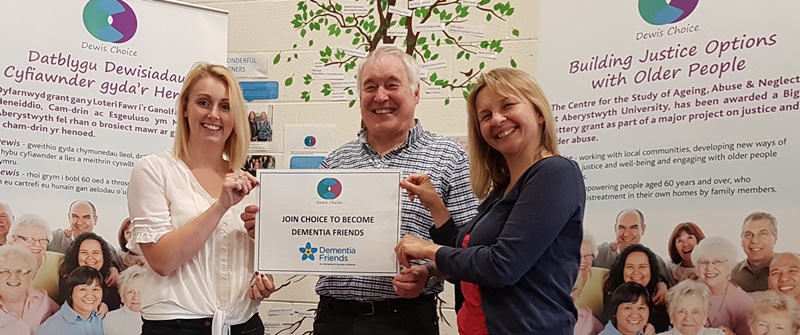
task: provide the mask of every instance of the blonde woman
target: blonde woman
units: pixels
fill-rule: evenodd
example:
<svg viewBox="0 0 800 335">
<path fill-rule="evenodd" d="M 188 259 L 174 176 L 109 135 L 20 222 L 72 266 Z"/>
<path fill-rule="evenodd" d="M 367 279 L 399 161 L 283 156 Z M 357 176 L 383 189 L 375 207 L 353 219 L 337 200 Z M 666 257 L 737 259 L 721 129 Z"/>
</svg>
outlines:
<svg viewBox="0 0 800 335">
<path fill-rule="evenodd" d="M 659 333 L 665 335 L 725 335 L 725 331 L 715 328 L 706 328 L 705 326 L 710 306 L 710 291 L 706 285 L 691 280 L 686 280 L 681 282 L 669 290 L 667 294 L 667 305 L 668 311 L 673 328 L 668 331 Z"/>
</svg>

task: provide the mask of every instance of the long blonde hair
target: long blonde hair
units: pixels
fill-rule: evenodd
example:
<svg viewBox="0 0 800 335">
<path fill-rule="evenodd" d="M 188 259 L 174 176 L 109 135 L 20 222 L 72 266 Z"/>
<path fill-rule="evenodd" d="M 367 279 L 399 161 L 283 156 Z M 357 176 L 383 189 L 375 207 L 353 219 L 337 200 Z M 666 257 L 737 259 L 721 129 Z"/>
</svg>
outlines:
<svg viewBox="0 0 800 335">
<path fill-rule="evenodd" d="M 234 117 L 234 129 L 225 144 L 224 152 L 232 171 L 240 171 L 245 163 L 250 143 L 249 122 L 246 113 L 243 96 L 238 83 L 234 76 L 225 66 L 203 62 L 196 62 L 188 73 L 182 87 L 177 104 L 177 123 L 173 151 L 176 156 L 186 162 L 190 160 L 188 149 L 189 126 L 186 117 L 186 109 L 188 105 L 189 94 L 199 80 L 203 78 L 216 78 L 225 84 L 228 90 L 230 107 Z"/>
<path fill-rule="evenodd" d="M 536 112 L 541 114 L 544 120 L 541 140 L 539 148 L 541 152 L 548 152 L 553 155 L 558 155 L 558 141 L 556 132 L 555 121 L 550 105 L 537 82 L 529 75 L 523 71 L 511 68 L 497 68 L 482 75 L 469 95 L 467 100 L 468 118 L 468 133 L 470 168 L 470 178 L 473 190 L 478 199 L 485 199 L 493 190 L 507 186 L 510 181 L 509 170 L 506 161 L 502 154 L 490 146 L 482 137 L 477 113 L 476 102 L 478 95 L 484 88 L 502 96 L 514 96 L 521 99 L 525 99 L 533 105 Z"/>
</svg>

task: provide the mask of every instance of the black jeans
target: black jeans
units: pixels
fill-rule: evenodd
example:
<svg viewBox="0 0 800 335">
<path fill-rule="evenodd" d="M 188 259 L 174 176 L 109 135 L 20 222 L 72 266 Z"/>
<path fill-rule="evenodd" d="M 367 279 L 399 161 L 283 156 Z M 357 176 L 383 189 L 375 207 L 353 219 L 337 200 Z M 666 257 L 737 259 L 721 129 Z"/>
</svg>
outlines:
<svg viewBox="0 0 800 335">
<path fill-rule="evenodd" d="M 362 302 L 339 300 L 324 296 L 320 298 L 314 323 L 314 335 L 439 335 L 439 327 L 435 295 L 428 295 L 410 299 L 394 299 L 372 302 Z"/>
<path fill-rule="evenodd" d="M 203 319 L 180 319 L 157 321 L 143 320 L 142 335 L 211 335 L 212 318 L 205 318 Z M 238 325 L 231 326 L 231 335 L 264 335 L 264 327 L 258 313 L 257 313 L 246 322 Z"/>
</svg>

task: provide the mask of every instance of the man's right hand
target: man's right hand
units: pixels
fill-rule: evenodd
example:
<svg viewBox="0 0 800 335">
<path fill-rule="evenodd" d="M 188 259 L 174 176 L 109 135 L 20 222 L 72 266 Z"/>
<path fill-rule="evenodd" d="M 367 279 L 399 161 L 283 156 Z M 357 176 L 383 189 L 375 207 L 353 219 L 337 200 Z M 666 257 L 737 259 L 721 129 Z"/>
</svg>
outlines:
<svg viewBox="0 0 800 335">
<path fill-rule="evenodd" d="M 260 209 L 258 205 L 248 205 L 240 216 L 240 217 L 244 222 L 244 226 L 247 231 L 248 236 L 255 239 L 255 233 L 256 215 Z"/>
</svg>

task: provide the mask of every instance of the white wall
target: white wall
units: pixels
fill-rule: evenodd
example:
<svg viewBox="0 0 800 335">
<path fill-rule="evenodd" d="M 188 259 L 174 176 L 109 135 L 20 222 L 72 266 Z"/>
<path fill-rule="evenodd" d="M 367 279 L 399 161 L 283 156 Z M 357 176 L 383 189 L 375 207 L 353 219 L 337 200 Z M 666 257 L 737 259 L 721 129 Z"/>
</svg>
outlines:
<svg viewBox="0 0 800 335">
<path fill-rule="evenodd" d="M 334 102 L 316 99 L 306 102 L 300 101 L 300 92 L 306 88 L 302 83 L 302 77 L 319 57 L 318 48 L 327 44 L 336 45 L 350 45 L 347 41 L 327 37 L 326 33 L 316 32 L 313 36 L 315 46 L 309 47 L 306 39 L 302 39 L 290 22 L 296 13 L 298 0 L 244 0 L 218 1 L 197 0 L 192 2 L 229 11 L 229 52 L 250 53 L 254 52 L 265 53 L 268 61 L 268 79 L 281 82 L 280 99 L 266 102 L 274 104 L 274 140 L 280 153 L 283 149 L 283 127 L 287 124 L 335 124 L 337 146 L 355 138 L 360 125 L 360 115 L 357 104 L 352 108 L 348 108 L 348 102 Z M 511 57 L 515 60 L 518 68 L 533 73 L 535 68 L 535 53 L 537 38 L 538 1 L 524 0 L 511 1 L 516 11 L 505 21 L 494 19 L 487 23 L 485 19 L 486 12 L 472 11 L 467 24 L 485 26 L 485 39 L 502 41 L 504 49 L 495 61 L 473 57 L 470 62 L 456 61 L 457 47 L 443 45 L 438 49 L 441 54 L 439 60 L 447 60 L 448 68 L 438 70 L 439 77 L 464 78 L 459 72 L 474 67 L 481 61 L 486 61 L 486 69 L 502 66 L 509 66 Z M 466 122 L 464 102 L 459 89 L 451 93 L 447 90 L 443 93 L 429 95 L 423 94 L 416 113 L 426 129 L 443 134 L 466 134 Z M 301 317 L 288 315 L 268 316 L 268 309 L 284 309 L 305 310 L 315 308 L 318 299 L 314 291 L 315 277 L 308 277 L 283 289 L 262 304 L 261 315 L 265 322 L 297 322 Z M 441 296 L 448 303 L 444 305 L 445 316 L 452 326 L 448 326 L 442 321 L 442 334 L 457 334 L 453 309 L 452 285 L 448 284 L 447 293 Z M 280 52 L 283 56 L 297 52 L 298 58 L 289 63 L 281 62 L 277 65 L 272 64 L 273 57 Z M 313 322 L 309 317 L 295 334 L 310 330 Z M 320 98 L 321 85 L 318 80 L 312 86 L 313 95 Z M 294 84 L 287 88 L 283 86 L 284 79 L 294 74 Z M 280 284 L 286 281 L 287 276 L 278 276 L 275 281 Z M 448 95 L 452 96 L 450 104 L 445 106 L 444 101 Z M 518 37 L 512 34 L 512 28 L 519 31 Z M 406 5 L 406 0 L 399 0 L 397 5 Z M 298 49 L 292 50 L 294 44 L 298 44 Z M 465 41 L 478 39 L 465 37 Z"/>
</svg>

